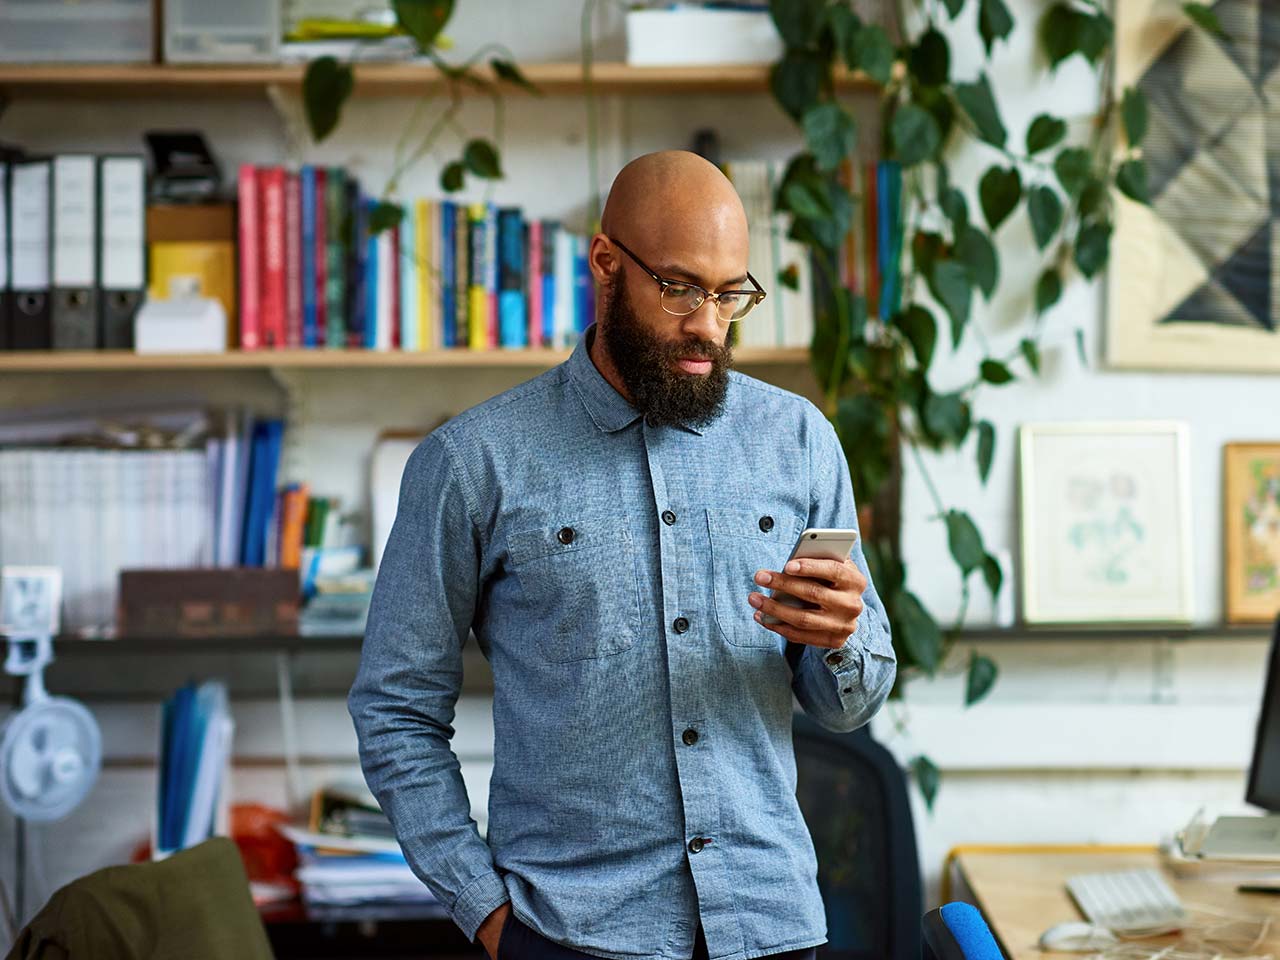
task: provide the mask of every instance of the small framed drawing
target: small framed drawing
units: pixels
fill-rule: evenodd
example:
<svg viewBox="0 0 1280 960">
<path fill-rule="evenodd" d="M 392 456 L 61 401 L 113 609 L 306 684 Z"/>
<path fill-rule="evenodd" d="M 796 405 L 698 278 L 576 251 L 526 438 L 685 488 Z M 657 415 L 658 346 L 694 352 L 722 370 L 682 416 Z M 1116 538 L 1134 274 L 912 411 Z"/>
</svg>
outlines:
<svg viewBox="0 0 1280 960">
<path fill-rule="evenodd" d="M 1224 514 L 1224 588 L 1226 621 L 1233 623 L 1272 623 L 1280 610 L 1280 443 L 1229 443 L 1224 446 L 1223 496 Z"/>
<path fill-rule="evenodd" d="M 1170 421 L 1095 422 L 1027 424 L 1020 429 L 1021 531 L 1024 618 L 1030 624 L 1190 623 L 1193 604 L 1188 441 L 1187 425 Z"/>
</svg>

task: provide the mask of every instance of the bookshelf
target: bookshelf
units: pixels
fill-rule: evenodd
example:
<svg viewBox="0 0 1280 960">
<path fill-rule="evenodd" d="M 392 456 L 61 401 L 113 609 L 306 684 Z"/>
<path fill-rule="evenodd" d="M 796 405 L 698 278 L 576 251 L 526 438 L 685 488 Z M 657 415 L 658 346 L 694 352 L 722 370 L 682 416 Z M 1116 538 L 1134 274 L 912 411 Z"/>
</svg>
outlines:
<svg viewBox="0 0 1280 960">
<path fill-rule="evenodd" d="M 301 64 L 246 66 L 181 66 L 157 64 L 119 65 L 8 65 L 0 65 L 0 92 L 8 99 L 27 96 L 79 99 L 228 97 L 262 94 L 270 88 L 300 89 L 305 67 Z M 638 67 L 616 62 L 596 62 L 592 68 L 591 88 L 601 94 L 661 95 L 695 93 L 767 93 L 770 65 L 661 67 Z M 427 63 L 369 63 L 356 66 L 355 96 L 405 96 L 439 91 L 445 85 L 438 70 Z M 520 63 L 523 74 L 545 94 L 575 96 L 587 91 L 581 62 Z M 834 76 L 837 87 L 845 92 L 872 91 L 879 87 L 863 73 L 840 70 Z M 469 95 L 486 93 L 483 89 L 464 83 L 461 88 Z M 479 71 L 482 76 L 493 77 L 487 66 Z M 517 90 L 514 96 L 529 96 Z"/>
<path fill-rule="evenodd" d="M 569 349 L 527 348 L 477 351 L 462 349 L 414 351 L 295 349 L 243 351 L 237 350 L 216 354 L 137 354 L 126 350 L 0 352 L 0 373 L 59 373 L 125 371 L 300 369 L 486 368 L 550 368 L 569 358 Z M 798 366 L 809 363 L 809 349 L 802 347 L 780 348 L 747 347 L 734 350 L 734 365 Z"/>
</svg>

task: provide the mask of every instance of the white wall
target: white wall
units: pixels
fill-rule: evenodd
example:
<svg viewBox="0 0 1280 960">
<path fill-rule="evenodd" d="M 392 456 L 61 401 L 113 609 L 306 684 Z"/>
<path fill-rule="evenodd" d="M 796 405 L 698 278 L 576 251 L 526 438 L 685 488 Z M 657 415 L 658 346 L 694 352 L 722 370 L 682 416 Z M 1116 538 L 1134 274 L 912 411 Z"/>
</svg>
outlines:
<svg viewBox="0 0 1280 960">
<path fill-rule="evenodd" d="M 1154 842 L 1178 827 L 1202 802 L 1217 810 L 1239 805 L 1265 650 L 1260 642 L 1141 643 L 1096 639 L 1071 643 L 979 644 L 1001 666 L 1001 679 L 987 704 L 961 710 L 965 646 L 955 651 L 945 677 L 911 686 L 906 703 L 877 718 L 876 731 L 904 758 L 924 750 L 942 767 L 945 785 L 932 815 L 915 799 L 922 865 L 932 892 L 945 850 L 961 842 L 1085 841 Z M 982 394 L 975 412 L 997 424 L 999 438 L 990 484 L 979 486 L 970 449 L 925 461 L 950 503 L 972 511 L 991 548 L 1017 549 L 1012 430 L 1020 421 L 1102 417 L 1177 417 L 1191 422 L 1197 620 L 1220 620 L 1219 449 L 1226 439 L 1270 437 L 1280 386 L 1265 376 L 1112 373 L 1100 366 L 1101 288 L 1075 282 L 1047 321 L 1059 346 L 1046 349 L 1044 378 Z M 153 396 L 201 396 L 288 411 L 293 427 L 285 471 L 363 508 L 365 467 L 372 440 L 381 428 L 424 427 L 526 377 L 528 372 L 407 371 L 291 373 L 277 381 L 261 371 L 224 375 L 107 375 L 65 378 L 6 376 L 0 383 L 0 403 L 11 405 L 138 392 Z M 329 144 L 292 150 L 274 110 L 260 98 L 196 101 L 159 98 L 126 102 L 16 101 L 0 120 L 0 138 L 47 150 L 136 150 L 146 128 L 203 128 L 227 172 L 243 161 L 310 161 L 349 164 L 376 186 L 390 169 L 391 149 L 413 105 L 404 99 L 362 101 Z M 96 866 L 122 860 L 147 831 L 153 783 L 154 706 L 97 705 L 111 764 L 88 803 L 63 827 L 36 830 L 29 902 L 39 903 L 57 885 Z M 648 149 L 685 145 L 701 124 L 720 128 L 727 156 L 786 156 L 796 143 L 792 129 L 766 96 L 607 99 L 603 105 L 601 172 L 606 184 L 623 160 Z M 532 215 L 565 217 L 581 226 L 589 195 L 582 100 L 573 98 L 528 99 L 514 93 L 507 114 L 504 162 L 509 178 L 493 188 L 493 199 L 523 205 Z M 1032 55 L 1033 19 L 1041 4 L 1017 0 L 1018 29 L 991 69 L 1001 100 L 1012 142 L 1020 142 L 1025 122 L 1048 106 L 1080 123 L 1094 105 L 1087 71 L 1069 64 L 1050 82 Z M 453 33 L 463 51 L 491 32 L 525 60 L 575 57 L 580 6 L 575 0 L 504 3 L 462 2 Z M 958 610 L 958 577 L 921 478 L 907 461 L 904 539 L 912 586 L 942 620 Z M 239 703 L 237 798 L 283 804 L 290 799 L 277 713 L 271 703 Z M 1000 231 L 1003 285 L 995 304 L 977 306 L 975 319 L 1001 354 L 1022 337 L 1037 260 L 1021 213 Z M 339 699 L 303 703 L 301 790 L 334 776 L 358 776 L 349 721 Z M 483 819 L 492 731 L 485 693 L 464 696 L 456 729 L 475 816 Z M 972 342 L 952 358 L 944 347 L 934 385 L 941 390 L 969 379 L 979 354 Z M 953 59 L 958 75 L 976 72 L 979 49 L 968 22 L 957 28 Z M 954 157 L 953 180 L 972 183 L 994 154 L 975 146 Z M 404 180 L 407 195 L 434 194 L 438 157 Z M 0 877 L 12 886 L 11 823 L 0 823 Z M 618 57 L 617 15 L 605 6 L 602 56 Z M 491 109 L 479 99 L 468 106 L 463 121 L 469 131 L 487 129 Z M 793 389 L 811 389 L 804 370 L 773 370 L 769 375 Z M 990 618 L 984 588 L 975 584 L 969 622 Z M 1076 327 L 1085 332 L 1091 364 L 1079 366 L 1073 340 Z M 475 657 L 468 662 L 481 677 L 488 669 Z"/>
</svg>

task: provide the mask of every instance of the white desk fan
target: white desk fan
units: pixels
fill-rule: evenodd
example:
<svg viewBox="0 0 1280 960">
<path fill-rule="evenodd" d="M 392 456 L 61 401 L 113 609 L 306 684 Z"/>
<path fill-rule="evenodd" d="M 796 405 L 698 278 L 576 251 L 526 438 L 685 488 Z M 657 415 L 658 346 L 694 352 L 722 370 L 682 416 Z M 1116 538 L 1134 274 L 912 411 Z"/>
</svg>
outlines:
<svg viewBox="0 0 1280 960">
<path fill-rule="evenodd" d="M 7 719 L 0 734 L 0 799 L 17 817 L 34 822 L 52 822 L 67 816 L 86 798 L 101 769 L 101 732 L 93 716 L 80 702 L 67 698 L 50 696 L 44 687 L 43 670 L 53 660 L 52 639 L 58 628 L 62 577 L 59 568 L 0 566 L 0 635 L 7 637 L 9 650 L 3 667 L 10 675 L 26 677 L 21 709 Z"/>
</svg>

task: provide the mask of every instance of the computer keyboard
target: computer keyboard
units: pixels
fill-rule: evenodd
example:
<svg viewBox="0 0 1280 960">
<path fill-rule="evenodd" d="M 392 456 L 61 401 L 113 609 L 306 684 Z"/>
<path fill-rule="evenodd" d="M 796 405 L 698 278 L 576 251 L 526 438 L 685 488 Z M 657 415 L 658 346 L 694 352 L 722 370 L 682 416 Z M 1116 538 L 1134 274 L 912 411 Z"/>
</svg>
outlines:
<svg viewBox="0 0 1280 960">
<path fill-rule="evenodd" d="M 1157 870 L 1146 868 L 1077 875 L 1067 879 L 1067 889 L 1086 918 L 1092 923 L 1106 927 L 1117 933 L 1138 934 L 1164 932 L 1181 928 L 1188 916 L 1175 894 Z"/>
</svg>

